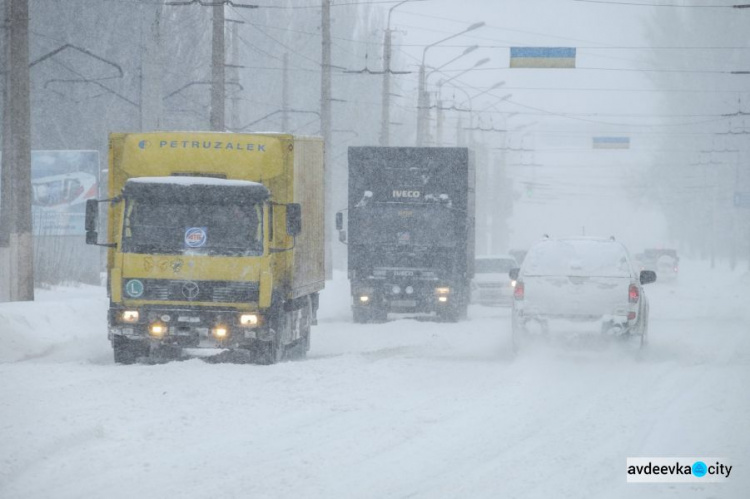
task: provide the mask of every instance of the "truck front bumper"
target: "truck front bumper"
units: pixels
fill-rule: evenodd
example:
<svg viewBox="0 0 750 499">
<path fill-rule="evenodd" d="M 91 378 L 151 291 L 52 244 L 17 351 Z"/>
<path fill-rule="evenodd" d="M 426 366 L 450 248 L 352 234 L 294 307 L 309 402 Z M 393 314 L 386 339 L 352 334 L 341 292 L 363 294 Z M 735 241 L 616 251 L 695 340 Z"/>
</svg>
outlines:
<svg viewBox="0 0 750 499">
<path fill-rule="evenodd" d="M 116 336 L 122 336 L 132 340 L 147 340 L 156 344 L 195 348 L 234 348 L 249 345 L 259 339 L 264 340 L 271 335 L 262 315 L 257 312 L 241 311 L 229 309 L 188 309 L 157 306 L 158 307 L 110 308 L 108 336 L 111 341 Z"/>
</svg>

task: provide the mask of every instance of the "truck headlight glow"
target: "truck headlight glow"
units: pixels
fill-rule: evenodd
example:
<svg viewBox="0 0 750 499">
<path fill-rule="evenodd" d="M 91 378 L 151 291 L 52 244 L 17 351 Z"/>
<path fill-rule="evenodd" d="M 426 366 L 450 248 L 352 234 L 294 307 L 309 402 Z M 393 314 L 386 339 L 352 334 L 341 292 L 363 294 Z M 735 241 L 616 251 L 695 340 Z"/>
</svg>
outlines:
<svg viewBox="0 0 750 499">
<path fill-rule="evenodd" d="M 167 327 L 165 324 L 158 322 L 154 322 L 149 325 L 148 331 L 150 335 L 156 338 L 160 338 L 166 335 L 167 331 Z"/>
<path fill-rule="evenodd" d="M 256 314 L 240 314 L 240 325 L 247 327 L 254 327 L 258 325 L 260 321 L 260 317 Z"/>
<path fill-rule="evenodd" d="M 407 286 L 405 289 L 405 293 L 409 295 L 414 293 L 414 288 L 411 286 Z"/>
<path fill-rule="evenodd" d="M 448 297 L 446 296 L 439 296 L 438 299 L 439 302 L 444 303 L 448 301 Z"/>
<path fill-rule="evenodd" d="M 398 285 L 394 285 L 392 288 L 393 295 L 394 294 L 400 294 L 401 290 L 401 287 Z"/>
<path fill-rule="evenodd" d="M 439 287 L 435 290 L 438 295 L 446 295 L 450 293 L 450 288 L 448 287 Z M 445 300 L 440 300 L 443 301 Z"/>
<path fill-rule="evenodd" d="M 515 287 L 516 285 L 516 280 L 511 280 L 511 287 Z"/>
<path fill-rule="evenodd" d="M 136 323 L 139 319 L 139 311 L 135 310 L 126 310 L 122 312 L 121 317 L 121 322 L 131 323 Z"/>
<path fill-rule="evenodd" d="M 216 339 L 223 340 L 229 337 L 229 329 L 227 326 L 221 325 L 216 325 L 212 330 L 212 334 Z"/>
<path fill-rule="evenodd" d="M 366 295 L 363 295 L 359 297 L 359 301 L 362 303 L 368 303 L 370 299 L 370 297 Z"/>
</svg>

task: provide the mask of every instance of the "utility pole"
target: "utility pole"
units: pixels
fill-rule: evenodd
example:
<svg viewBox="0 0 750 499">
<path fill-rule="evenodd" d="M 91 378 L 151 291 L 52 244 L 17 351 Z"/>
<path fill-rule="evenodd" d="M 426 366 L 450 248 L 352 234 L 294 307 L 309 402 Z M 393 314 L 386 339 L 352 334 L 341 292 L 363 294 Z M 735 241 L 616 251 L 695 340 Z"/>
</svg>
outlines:
<svg viewBox="0 0 750 499">
<path fill-rule="evenodd" d="M 146 19 L 143 23 L 148 35 L 142 37 L 141 60 L 141 96 L 139 104 L 141 132 L 161 129 L 162 105 L 161 95 L 162 91 L 162 84 L 161 74 L 163 65 L 161 58 L 161 42 L 160 27 L 163 4 L 159 3 L 152 6 L 143 6 Z"/>
<path fill-rule="evenodd" d="M 30 110 L 29 47 L 28 33 L 29 17 L 28 0 L 6 0 L 6 60 L 10 62 L 6 72 L 3 143 L 3 220 L 6 224 L 3 229 L 8 229 L 9 272 L 10 276 L 8 300 L 13 301 L 34 301 L 34 282 L 31 195 L 31 143 Z"/>
<path fill-rule="evenodd" d="M 3 100 L 2 143 L 2 151 L 7 152 L 1 157 L 0 172 L 0 302 L 10 301 L 10 289 L 11 285 L 10 272 L 10 251 L 9 246 L 12 182 L 9 157 L 10 145 L 10 120 L 11 114 L 8 109 L 10 101 L 9 92 L 9 32 L 8 28 L 10 15 L 10 3 L 6 1 L 5 10 L 2 14 L 3 26 L 0 39 L 1 49 L 0 68 L 2 79 Z"/>
<path fill-rule="evenodd" d="M 390 100 L 390 73 L 391 51 L 391 41 L 392 37 L 389 23 L 384 36 L 384 69 L 382 89 L 382 99 L 380 145 L 386 147 L 389 145 Z M 389 22 L 390 20 L 390 10 L 389 12 Z"/>
<path fill-rule="evenodd" d="M 239 25 L 244 23 L 240 21 L 230 19 L 226 21 L 231 23 L 232 63 L 230 67 L 231 72 L 230 81 L 235 87 L 235 91 L 232 93 L 231 102 L 231 110 L 230 114 L 231 120 L 231 125 L 230 129 L 235 130 L 240 126 L 240 119 L 239 110 L 240 104 L 239 93 L 236 89 L 239 88 L 240 75 L 239 74 L 239 35 L 238 31 Z"/>
<path fill-rule="evenodd" d="M 383 57 L 384 63 L 382 93 L 381 127 L 380 138 L 380 146 L 389 146 L 390 124 L 390 82 L 391 70 L 392 48 L 392 32 L 390 28 L 391 15 L 393 10 L 412 0 L 403 0 L 390 8 L 388 12 L 387 25 L 384 36 L 384 53 Z"/>
<path fill-rule="evenodd" d="M 321 96 L 320 111 L 321 119 L 321 130 L 324 142 L 325 161 L 325 266 L 327 279 L 332 279 L 333 274 L 332 249 L 333 229 L 332 225 L 333 213 L 333 201 L 332 197 L 333 169 L 331 150 L 331 34 L 330 12 L 331 0 L 322 0 L 322 43 Z"/>
<path fill-rule="evenodd" d="M 287 133 L 289 129 L 289 78 L 288 53 L 284 53 L 283 58 L 282 88 L 282 123 L 281 132 Z"/>
<path fill-rule="evenodd" d="M 224 24 L 224 2 L 217 2 L 213 7 L 212 34 L 212 64 L 210 126 L 213 131 L 225 131 L 225 47 Z"/>
</svg>

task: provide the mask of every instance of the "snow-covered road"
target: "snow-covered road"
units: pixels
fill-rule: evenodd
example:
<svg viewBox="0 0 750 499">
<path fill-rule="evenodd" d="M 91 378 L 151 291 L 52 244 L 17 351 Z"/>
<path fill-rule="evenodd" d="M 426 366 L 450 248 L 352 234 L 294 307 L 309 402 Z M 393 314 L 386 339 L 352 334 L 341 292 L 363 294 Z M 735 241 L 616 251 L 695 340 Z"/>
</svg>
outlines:
<svg viewBox="0 0 750 499">
<path fill-rule="evenodd" d="M 722 268 L 712 274 L 703 262 L 684 262 L 678 283 L 658 283 L 647 288 L 651 303 L 651 343 L 645 354 L 619 346 L 535 345 L 514 358 L 510 355 L 508 309 L 471 307 L 469 321 L 448 324 L 402 319 L 379 325 L 354 325 L 349 315 L 347 282 L 341 277 L 329 284 L 321 300 L 321 315 L 308 360 L 269 366 L 207 364 L 197 359 L 160 365 L 114 366 L 105 328 L 106 297 L 102 288 L 64 288 L 40 293 L 36 302 L 0 305 L 0 498 L 232 498 L 412 498 L 600 498 L 653 497 L 750 498 L 750 276 Z M 728 482 L 720 484 L 626 484 L 626 457 L 722 456 L 735 466 Z"/>
</svg>

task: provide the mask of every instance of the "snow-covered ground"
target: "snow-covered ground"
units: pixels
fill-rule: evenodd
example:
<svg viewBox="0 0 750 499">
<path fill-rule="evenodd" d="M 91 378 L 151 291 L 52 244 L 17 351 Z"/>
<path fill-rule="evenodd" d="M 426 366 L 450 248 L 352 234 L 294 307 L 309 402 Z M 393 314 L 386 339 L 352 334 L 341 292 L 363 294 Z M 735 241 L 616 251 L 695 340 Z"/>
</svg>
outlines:
<svg viewBox="0 0 750 499">
<path fill-rule="evenodd" d="M 207 364 L 197 359 L 158 365 L 114 366 L 106 332 L 106 297 L 103 288 L 87 287 L 39 291 L 36 303 L 0 304 L 0 493 L 1 498 L 379 498 L 401 497 L 420 498 L 745 498 L 750 495 L 750 278 L 745 271 L 711 270 L 704 262 L 683 262 L 679 281 L 647 286 L 651 304 L 651 344 L 644 354 L 620 345 L 537 344 L 514 359 L 509 353 L 509 309 L 472 307 L 469 320 L 455 325 L 405 319 L 377 325 L 356 325 L 350 322 L 348 284 L 342 275 L 329 284 L 321 300 L 321 322 L 314 330 L 309 360 L 269 366 Z M 729 482 L 721 484 L 626 484 L 626 457 L 716 456 L 729 458 L 734 466 Z"/>
</svg>

